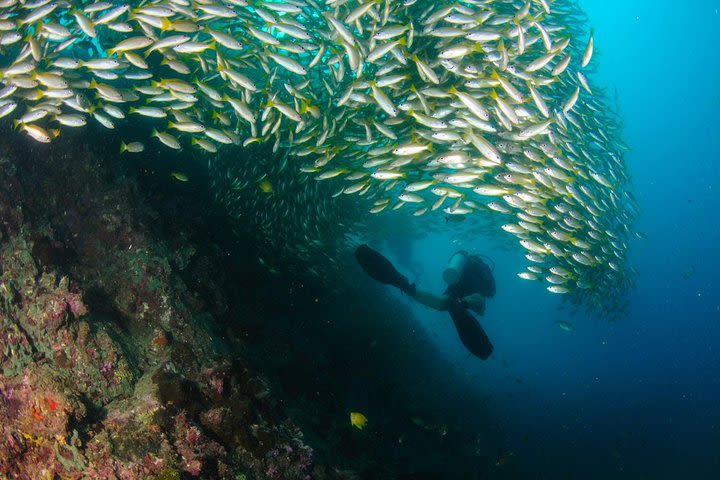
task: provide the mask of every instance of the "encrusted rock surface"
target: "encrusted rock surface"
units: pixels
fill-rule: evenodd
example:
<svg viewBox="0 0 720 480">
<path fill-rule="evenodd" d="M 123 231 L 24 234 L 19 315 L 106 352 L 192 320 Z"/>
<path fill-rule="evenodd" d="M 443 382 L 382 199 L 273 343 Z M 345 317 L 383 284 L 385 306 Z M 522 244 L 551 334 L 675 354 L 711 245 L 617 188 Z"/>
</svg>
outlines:
<svg viewBox="0 0 720 480">
<path fill-rule="evenodd" d="M 312 449 L 304 443 L 302 432 L 284 416 L 267 383 L 237 356 L 233 356 L 211 332 L 212 310 L 222 304 L 222 292 L 217 292 L 212 306 L 182 280 L 180 273 L 196 250 L 191 241 L 182 238 L 168 242 L 158 230 L 156 213 L 146 205 L 133 180 L 113 178 L 104 173 L 103 160 L 70 139 L 49 147 L 19 141 L 0 146 L 0 478 L 25 479 L 174 479 L 178 478 L 259 479 L 349 478 L 324 465 L 315 465 Z M 213 284 L 211 268 L 206 268 L 208 286 Z"/>
</svg>

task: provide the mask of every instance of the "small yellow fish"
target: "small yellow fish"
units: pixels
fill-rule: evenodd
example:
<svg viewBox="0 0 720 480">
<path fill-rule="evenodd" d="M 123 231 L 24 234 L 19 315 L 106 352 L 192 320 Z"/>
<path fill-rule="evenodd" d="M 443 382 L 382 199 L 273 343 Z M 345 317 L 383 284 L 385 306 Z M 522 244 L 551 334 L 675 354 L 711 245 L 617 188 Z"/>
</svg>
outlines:
<svg viewBox="0 0 720 480">
<path fill-rule="evenodd" d="M 177 180 L 183 182 L 187 182 L 190 180 L 189 179 L 186 174 L 185 174 L 181 172 L 171 172 L 171 176 Z"/>
<path fill-rule="evenodd" d="M 358 412 L 350 412 L 350 419 L 351 425 L 361 430 L 364 428 L 368 421 L 366 417 L 362 413 Z"/>
<path fill-rule="evenodd" d="M 272 193 L 273 191 L 273 186 L 271 182 L 267 180 L 264 180 L 259 183 L 259 188 L 265 193 Z"/>
</svg>

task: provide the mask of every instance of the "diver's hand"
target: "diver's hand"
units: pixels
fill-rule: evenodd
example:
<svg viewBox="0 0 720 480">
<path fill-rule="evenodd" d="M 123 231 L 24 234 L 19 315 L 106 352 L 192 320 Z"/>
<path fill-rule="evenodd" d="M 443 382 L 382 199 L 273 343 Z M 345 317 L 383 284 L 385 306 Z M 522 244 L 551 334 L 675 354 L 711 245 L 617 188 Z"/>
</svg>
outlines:
<svg viewBox="0 0 720 480">
<path fill-rule="evenodd" d="M 484 315 L 485 309 L 485 297 L 479 293 L 474 293 L 463 298 L 462 297 L 462 302 L 467 308 L 480 315 Z"/>
</svg>

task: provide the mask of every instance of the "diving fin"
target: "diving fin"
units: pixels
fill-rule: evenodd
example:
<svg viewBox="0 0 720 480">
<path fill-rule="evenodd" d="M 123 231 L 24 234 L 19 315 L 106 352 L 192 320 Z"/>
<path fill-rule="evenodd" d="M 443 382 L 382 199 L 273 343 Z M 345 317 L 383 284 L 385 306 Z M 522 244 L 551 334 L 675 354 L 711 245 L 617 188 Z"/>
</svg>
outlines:
<svg viewBox="0 0 720 480">
<path fill-rule="evenodd" d="M 359 264 L 368 275 L 380 283 L 387 284 L 400 288 L 404 292 L 411 288 L 408 278 L 398 272 L 389 260 L 378 252 L 371 248 L 366 244 L 362 244 L 355 250 L 355 255 Z"/>
<path fill-rule="evenodd" d="M 449 311 L 461 341 L 470 352 L 484 361 L 489 358 L 493 351 L 493 347 L 487 335 L 476 318 L 471 314 L 457 301 L 450 301 Z"/>
</svg>

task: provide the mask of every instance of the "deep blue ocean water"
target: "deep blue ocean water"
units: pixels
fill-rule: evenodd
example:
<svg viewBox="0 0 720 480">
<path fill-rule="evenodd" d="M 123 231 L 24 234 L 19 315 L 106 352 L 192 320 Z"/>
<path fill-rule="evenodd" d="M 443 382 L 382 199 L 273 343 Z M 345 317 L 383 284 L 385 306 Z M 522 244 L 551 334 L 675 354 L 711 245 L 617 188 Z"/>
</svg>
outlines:
<svg viewBox="0 0 720 480">
<path fill-rule="evenodd" d="M 490 256 L 496 264 L 497 296 L 489 302 L 482 323 L 495 344 L 495 357 L 485 363 L 467 355 L 446 315 L 414 305 L 419 322 L 436 340 L 440 349 L 467 375 L 467 387 L 492 395 L 487 402 L 511 448 L 510 460 L 524 465 L 539 478 L 720 479 L 720 214 L 720 1 L 588 0 L 581 2 L 595 31 L 597 83 L 607 87 L 611 97 L 616 88 L 619 111 L 625 123 L 624 138 L 631 148 L 626 157 L 634 193 L 642 209 L 636 228 L 649 238 L 633 240 L 630 263 L 640 271 L 627 317 L 613 323 L 576 313 L 542 287 L 519 279 L 516 275 L 524 266 L 521 250 L 500 251 L 476 238 L 447 233 L 430 236 L 414 244 L 414 258 L 424 270 L 420 285 L 440 292 L 444 287 L 440 273 L 450 255 L 460 247 Z M 573 323 L 575 331 L 564 331 L 554 323 L 560 320 Z"/>
</svg>

